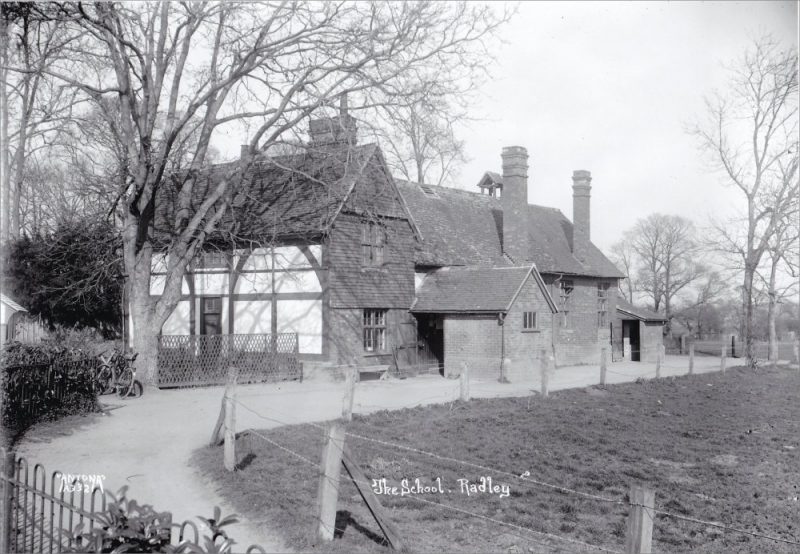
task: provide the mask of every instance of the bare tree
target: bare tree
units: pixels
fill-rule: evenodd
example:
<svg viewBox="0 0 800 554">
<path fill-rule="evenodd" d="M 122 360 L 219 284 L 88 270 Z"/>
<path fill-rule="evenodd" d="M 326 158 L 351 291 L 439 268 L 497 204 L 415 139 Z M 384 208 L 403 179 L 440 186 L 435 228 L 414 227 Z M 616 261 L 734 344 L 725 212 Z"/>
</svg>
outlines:
<svg viewBox="0 0 800 554">
<path fill-rule="evenodd" d="M 745 354 L 751 365 L 755 363 L 753 347 L 754 289 L 757 272 L 790 198 L 798 196 L 797 169 L 798 141 L 798 94 L 797 53 L 794 49 L 784 49 L 770 37 L 759 39 L 730 70 L 730 85 L 726 94 L 718 94 L 706 99 L 707 120 L 696 125 L 692 130 L 702 145 L 711 155 L 714 165 L 724 176 L 725 182 L 739 190 L 743 203 L 743 214 L 734 220 L 726 222 L 715 222 L 716 246 L 743 275 L 742 302 Z"/>
<path fill-rule="evenodd" d="M 460 165 L 466 162 L 463 142 L 456 137 L 454 127 L 455 121 L 463 121 L 467 119 L 467 106 L 449 101 L 441 96 L 459 97 L 457 91 L 440 91 L 439 97 L 425 96 L 417 100 L 383 105 L 377 113 L 377 124 L 374 128 L 380 142 L 384 145 L 388 163 L 394 173 L 409 181 L 439 185 L 452 181 Z"/>
<path fill-rule="evenodd" d="M 19 235 L 24 191 L 29 162 L 40 150 L 52 148 L 72 124 L 72 115 L 78 101 L 75 90 L 46 78 L 45 71 L 64 55 L 65 47 L 77 38 L 76 29 L 69 29 L 59 17 L 59 11 L 52 6 L 18 2 L 3 2 L 0 17 L 3 26 L 2 65 L 0 83 L 0 96 L 2 107 L 2 179 L 2 222 L 0 234 L 3 241 Z"/>
<path fill-rule="evenodd" d="M 198 206 L 190 205 L 216 138 L 223 130 L 250 125 L 250 151 L 265 151 L 282 140 L 309 117 L 311 113 L 349 92 L 355 109 L 367 109 L 390 102 L 397 96 L 412 96 L 429 85 L 437 67 L 454 67 L 484 48 L 484 41 L 496 27 L 497 18 L 488 7 L 463 3 L 368 3 L 346 2 L 306 3 L 160 3 L 67 5 L 63 7 L 93 44 L 74 56 L 82 66 L 77 73 L 64 66 L 47 68 L 46 75 L 74 86 L 102 107 L 104 97 L 116 97 L 118 110 L 106 110 L 108 128 L 122 148 L 116 196 L 123 213 L 122 231 L 124 266 L 128 281 L 134 343 L 143 376 L 154 382 L 157 333 L 178 302 L 186 267 L 220 225 L 249 161 L 230 165 Z M 167 183 L 176 190 L 176 210 L 170 217 L 170 241 L 165 245 L 168 274 L 161 297 L 150 297 L 151 264 L 156 245 L 151 234 L 156 195 Z"/>
<path fill-rule="evenodd" d="M 625 275 L 625 278 L 619 281 L 619 287 L 620 291 L 628 302 L 634 303 L 634 293 L 636 292 L 634 276 L 633 274 L 635 259 L 635 253 L 630 242 L 626 240 L 620 240 L 612 246 L 609 254 L 611 259 L 617 267 L 621 269 Z"/>
<path fill-rule="evenodd" d="M 667 320 L 667 331 L 669 331 L 675 301 L 680 293 L 698 281 L 700 277 L 706 273 L 707 269 L 696 261 L 698 247 L 693 223 L 684 217 L 659 214 L 653 214 L 638 221 L 633 228 L 626 232 L 624 242 L 629 244 L 633 259 L 629 262 L 635 271 L 636 289 L 648 298 L 655 311 L 663 311 Z"/>
<path fill-rule="evenodd" d="M 778 360 L 778 340 L 776 322 L 779 305 L 790 295 L 797 292 L 799 275 L 798 264 L 800 256 L 800 232 L 798 203 L 800 199 L 795 196 L 787 199 L 787 204 L 781 208 L 781 217 L 776 223 L 773 234 L 768 239 L 765 254 L 766 267 L 759 268 L 757 276 L 768 297 L 767 323 L 768 337 L 768 361 Z M 781 168 L 786 179 L 790 174 L 795 175 L 796 170 L 786 171 L 791 168 Z M 797 158 L 793 158 L 792 163 L 797 163 Z"/>
</svg>

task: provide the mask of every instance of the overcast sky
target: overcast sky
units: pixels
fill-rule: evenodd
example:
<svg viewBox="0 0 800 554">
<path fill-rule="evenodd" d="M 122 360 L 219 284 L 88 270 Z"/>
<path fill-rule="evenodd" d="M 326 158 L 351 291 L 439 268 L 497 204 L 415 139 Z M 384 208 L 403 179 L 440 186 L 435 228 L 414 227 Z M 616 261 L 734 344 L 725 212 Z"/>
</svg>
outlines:
<svg viewBox="0 0 800 554">
<path fill-rule="evenodd" d="M 506 43 L 497 47 L 498 61 L 493 71 L 494 78 L 475 112 L 488 119 L 460 130 L 471 162 L 460 171 L 459 188 L 473 189 L 486 169 L 501 172 L 500 148 L 510 145 L 526 146 L 529 154 L 529 203 L 556 207 L 572 218 L 571 177 L 574 168 L 592 171 L 592 240 L 604 250 L 640 217 L 655 212 L 685 215 L 702 225 L 711 212 L 728 213 L 739 199 L 733 190 L 722 186 L 718 176 L 710 173 L 708 164 L 695 139 L 684 131 L 686 124 L 703 114 L 703 95 L 725 86 L 726 76 L 722 63 L 738 58 L 754 37 L 766 31 L 788 45 L 797 46 L 797 2 L 617 2 L 524 2 L 504 34 Z"/>
</svg>

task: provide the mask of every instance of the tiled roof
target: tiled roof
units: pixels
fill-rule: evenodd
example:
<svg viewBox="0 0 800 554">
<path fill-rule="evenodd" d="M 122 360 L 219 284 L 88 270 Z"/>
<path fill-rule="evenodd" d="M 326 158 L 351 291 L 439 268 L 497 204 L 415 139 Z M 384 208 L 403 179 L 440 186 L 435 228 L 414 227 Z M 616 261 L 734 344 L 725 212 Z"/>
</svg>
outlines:
<svg viewBox="0 0 800 554">
<path fill-rule="evenodd" d="M 535 268 L 515 266 L 511 267 L 493 267 L 472 266 L 468 267 L 444 267 L 428 273 L 417 291 L 416 299 L 410 311 L 421 313 L 477 313 L 481 312 L 496 313 L 506 311 L 523 283 L 531 273 L 535 273 Z M 549 298 L 547 289 L 543 288 L 543 293 Z M 538 279 L 538 286 L 544 287 L 543 283 Z"/>
<path fill-rule="evenodd" d="M 423 266 L 473 265 L 510 265 L 502 253 L 503 211 L 500 199 L 463 190 L 436 186 L 428 186 L 436 192 L 436 196 L 426 195 L 418 184 L 394 179 L 424 239 L 416 255 L 416 264 Z M 602 277 L 625 277 L 594 245 L 590 245 L 587 262 L 582 264 L 571 252 L 572 224 L 558 209 L 528 204 L 527 219 L 527 243 L 530 249 L 528 259 L 513 261 L 519 264 L 534 262 L 541 273 L 562 273 Z"/>
<path fill-rule="evenodd" d="M 636 319 L 644 321 L 665 322 L 667 318 L 647 308 L 637 307 L 630 303 L 622 297 L 618 297 L 616 302 L 617 306 L 617 311 L 624 315 L 632 316 Z"/>
<path fill-rule="evenodd" d="M 265 241 L 319 236 L 327 231 L 355 183 L 364 173 L 371 162 L 379 163 L 375 154 L 378 146 L 372 144 L 345 148 L 330 148 L 293 155 L 264 158 L 252 163 L 241 185 L 236 188 L 231 205 L 219 226 L 218 237 L 234 235 L 239 238 Z M 194 186 L 190 212 L 193 213 L 221 181 L 238 170 L 238 162 L 213 165 Z M 174 213 L 178 192 L 166 182 L 160 189 L 156 204 L 156 229 L 160 237 L 168 238 L 170 234 L 169 216 Z"/>
</svg>

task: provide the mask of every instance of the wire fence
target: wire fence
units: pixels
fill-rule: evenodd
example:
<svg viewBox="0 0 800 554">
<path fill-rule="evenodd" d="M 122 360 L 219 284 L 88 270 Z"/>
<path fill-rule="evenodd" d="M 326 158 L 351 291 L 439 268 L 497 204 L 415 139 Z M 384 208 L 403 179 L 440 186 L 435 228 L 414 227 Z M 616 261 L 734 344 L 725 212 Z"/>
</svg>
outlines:
<svg viewBox="0 0 800 554">
<path fill-rule="evenodd" d="M 534 476 L 528 471 L 521 474 L 480 463 L 416 447 L 411 444 L 388 440 L 353 432 L 345 431 L 345 436 L 355 440 L 377 445 L 386 455 L 398 450 L 464 468 L 476 469 L 490 474 L 512 479 L 527 486 L 548 489 L 564 495 L 577 497 L 587 500 L 631 508 L 643 506 L 626 496 L 615 498 L 578 490 L 556 483 L 549 482 Z M 413 494 L 405 497 L 440 509 L 458 513 L 513 530 L 515 535 L 532 541 L 534 536 L 568 544 L 587 549 L 606 552 L 620 552 L 613 548 L 589 543 L 570 537 L 542 531 L 482 514 L 456 506 L 424 499 Z M 746 535 L 765 540 L 800 547 L 800 541 L 775 536 L 697 517 L 675 513 L 661 508 L 646 507 L 656 515 L 720 529 L 727 532 Z M 262 413 L 237 400 L 236 404 L 263 419 L 281 425 L 304 425 L 309 426 L 323 433 L 327 433 L 328 425 L 312 422 L 300 422 L 294 417 L 271 408 L 268 415 Z M 247 432 L 307 465 L 318 466 L 318 463 L 256 430 L 248 429 Z M 383 434 L 385 429 L 375 428 L 375 434 Z M 736 513 L 735 508 L 725 509 L 725 513 Z M 453 400 L 457 399 L 458 391 L 453 390 Z M 552 547 L 552 543 L 538 543 Z M 336 531 L 344 532 L 337 527 Z"/>
</svg>

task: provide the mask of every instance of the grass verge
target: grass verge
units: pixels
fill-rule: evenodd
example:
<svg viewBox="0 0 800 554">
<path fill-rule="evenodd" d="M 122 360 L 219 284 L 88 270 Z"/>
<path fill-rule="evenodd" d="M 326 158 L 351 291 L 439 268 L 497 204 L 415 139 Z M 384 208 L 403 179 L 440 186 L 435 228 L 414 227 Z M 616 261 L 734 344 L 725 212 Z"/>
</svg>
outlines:
<svg viewBox="0 0 800 554">
<path fill-rule="evenodd" d="M 724 374 L 706 374 L 552 393 L 550 397 L 479 400 L 358 416 L 347 427 L 348 433 L 400 444 L 519 475 L 527 471 L 534 479 L 613 499 L 626 500 L 630 484 L 641 483 L 656 490 L 656 507 L 670 512 L 800 542 L 800 403 L 800 372 L 771 367 L 754 372 L 737 367 Z M 536 531 L 622 551 L 628 507 L 564 493 L 505 475 L 348 436 L 346 442 L 368 477 L 401 488 L 403 479 L 438 488 L 440 478 L 444 492 L 380 496 L 411 550 L 417 552 L 581 552 L 578 543 L 548 538 Z M 310 424 L 259 431 L 274 442 L 310 460 L 310 464 L 253 435 L 241 443 L 242 468 L 233 474 L 223 471 L 221 447 L 198 450 L 193 462 L 217 484 L 220 492 L 240 514 L 281 534 L 288 546 L 302 551 L 351 552 L 383 551 L 378 528 L 343 473 L 338 505 L 337 539 L 329 544 L 317 545 L 314 535 L 319 465 L 325 432 Z M 654 550 L 673 552 L 793 552 L 798 547 L 658 515 L 654 529 Z M 508 485 L 508 496 L 477 491 L 467 495 L 458 479 L 480 484 L 480 477 L 491 477 L 495 485 Z M 519 527 L 503 526 L 486 517 Z"/>
</svg>

